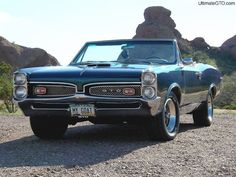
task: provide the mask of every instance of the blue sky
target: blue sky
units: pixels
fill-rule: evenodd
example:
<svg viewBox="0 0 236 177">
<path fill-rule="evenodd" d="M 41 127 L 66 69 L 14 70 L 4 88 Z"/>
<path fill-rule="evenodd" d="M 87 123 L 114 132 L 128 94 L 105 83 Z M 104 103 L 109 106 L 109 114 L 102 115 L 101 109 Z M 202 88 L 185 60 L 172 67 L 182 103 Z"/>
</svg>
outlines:
<svg viewBox="0 0 236 177">
<path fill-rule="evenodd" d="M 173 11 L 171 16 L 177 24 L 176 28 L 181 32 L 183 37 L 191 40 L 196 37 L 201 36 L 211 45 L 215 46 L 219 46 L 227 39 L 236 35 L 236 25 L 235 21 L 236 11 L 236 5 L 227 6 L 221 5 L 210 6 L 208 5 L 197 5 L 201 0 L 123 0 L 0 0 L 0 35 L 12 42 L 29 47 L 37 47 L 42 48 L 57 58 L 61 64 L 65 65 L 69 63 L 77 52 L 86 41 L 110 39 L 131 38 L 134 36 L 137 25 L 144 21 L 143 13 L 145 8 L 152 6 L 163 6 Z M 236 0 L 228 0 L 234 2 Z"/>
</svg>

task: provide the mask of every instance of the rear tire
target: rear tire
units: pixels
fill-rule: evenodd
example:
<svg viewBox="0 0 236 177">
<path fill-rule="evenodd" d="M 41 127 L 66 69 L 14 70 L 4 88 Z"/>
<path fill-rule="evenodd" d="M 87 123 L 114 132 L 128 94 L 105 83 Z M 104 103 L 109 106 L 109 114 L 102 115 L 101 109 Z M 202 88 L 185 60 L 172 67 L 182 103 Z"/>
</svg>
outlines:
<svg viewBox="0 0 236 177">
<path fill-rule="evenodd" d="M 42 139 L 57 139 L 62 137 L 66 131 L 68 126 L 68 121 L 66 117 L 53 117 L 49 116 L 45 117 L 35 116 L 31 116 L 30 118 L 30 122 L 31 128 L 33 132 L 35 135 L 36 136 Z"/>
<path fill-rule="evenodd" d="M 197 126 L 210 126 L 212 124 L 213 118 L 213 99 L 212 94 L 210 91 L 207 96 L 207 98 L 205 102 L 200 105 L 198 109 L 193 112 L 193 116 L 194 124 Z"/>
<path fill-rule="evenodd" d="M 166 141 L 173 140 L 176 136 L 179 130 L 179 104 L 177 99 L 174 93 L 172 92 L 171 92 L 165 101 L 165 103 L 162 111 L 160 114 L 153 118 L 150 118 L 150 120 L 148 123 L 147 131 L 150 138 L 152 140 Z"/>
</svg>

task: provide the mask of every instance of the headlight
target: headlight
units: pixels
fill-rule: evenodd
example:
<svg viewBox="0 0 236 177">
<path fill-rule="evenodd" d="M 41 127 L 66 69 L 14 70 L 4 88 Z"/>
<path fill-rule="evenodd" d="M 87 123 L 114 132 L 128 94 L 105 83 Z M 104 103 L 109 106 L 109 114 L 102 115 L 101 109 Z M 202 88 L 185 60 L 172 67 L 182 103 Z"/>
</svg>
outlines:
<svg viewBox="0 0 236 177">
<path fill-rule="evenodd" d="M 14 94 L 17 99 L 22 99 L 26 97 L 27 95 L 27 89 L 23 86 L 17 86 L 16 88 L 15 86 Z"/>
<path fill-rule="evenodd" d="M 25 74 L 21 73 L 16 73 L 14 76 L 14 83 L 18 85 L 22 85 L 25 84 L 27 79 Z"/>
<path fill-rule="evenodd" d="M 156 79 L 156 78 L 155 74 L 151 72 L 145 72 L 143 75 L 143 83 L 147 85 L 150 85 L 154 83 Z"/>
<path fill-rule="evenodd" d="M 150 86 L 146 87 L 143 87 L 143 89 L 142 93 L 145 98 L 150 99 L 154 98 L 156 94 L 156 92 L 155 88 L 154 88 Z"/>
</svg>

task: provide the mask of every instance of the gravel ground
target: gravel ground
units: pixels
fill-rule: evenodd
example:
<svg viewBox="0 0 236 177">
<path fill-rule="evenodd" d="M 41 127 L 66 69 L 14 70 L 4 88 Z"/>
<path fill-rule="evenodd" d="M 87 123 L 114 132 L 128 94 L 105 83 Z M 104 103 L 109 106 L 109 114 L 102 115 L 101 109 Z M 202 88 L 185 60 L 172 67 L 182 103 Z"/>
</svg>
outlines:
<svg viewBox="0 0 236 177">
<path fill-rule="evenodd" d="M 210 176 L 236 176 L 236 113 L 230 113 L 218 112 L 215 116 L 214 124 L 210 127 L 200 128 L 193 127 L 191 116 L 182 116 L 180 132 L 174 141 L 166 142 L 153 142 L 149 141 L 145 132 L 141 127 L 123 125 L 118 126 L 110 125 L 93 125 L 89 123 L 80 123 L 78 126 L 70 127 L 64 139 L 50 141 L 40 140 L 33 135 L 30 128 L 29 122 L 27 117 L 20 116 L 16 117 L 0 116 L 0 175 L 5 177 L 10 176 L 32 176 L 36 177 L 43 176 L 107 176 L 111 177 L 120 176 Z"/>
</svg>

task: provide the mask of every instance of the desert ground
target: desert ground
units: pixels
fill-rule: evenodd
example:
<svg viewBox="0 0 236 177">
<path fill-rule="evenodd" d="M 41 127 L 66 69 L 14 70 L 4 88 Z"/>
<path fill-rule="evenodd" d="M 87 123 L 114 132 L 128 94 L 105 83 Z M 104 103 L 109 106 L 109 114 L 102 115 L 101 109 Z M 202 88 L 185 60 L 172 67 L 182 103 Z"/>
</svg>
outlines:
<svg viewBox="0 0 236 177">
<path fill-rule="evenodd" d="M 32 176 L 36 177 L 51 176 L 100 176 L 104 177 L 127 176 L 209 176 L 236 176 L 236 111 L 222 111 L 216 110 L 213 124 L 209 127 L 194 127 L 191 115 L 182 116 L 179 135 L 173 141 L 165 142 L 149 141 L 144 128 L 140 126 L 128 125 L 94 125 L 88 122 L 80 123 L 75 126 L 70 126 L 64 138 L 60 140 L 41 140 L 34 136 L 31 130 L 28 117 L 20 116 L 8 116 L 4 115 L 0 116 L 0 176 L 6 177 L 11 176 Z"/>
</svg>

